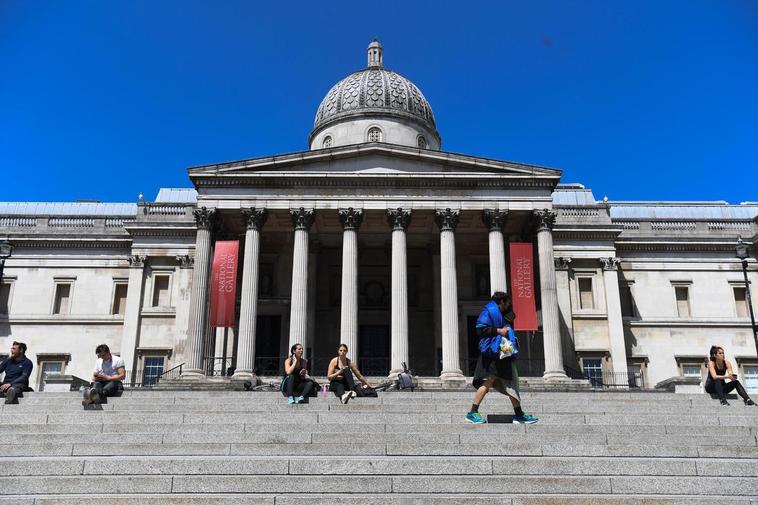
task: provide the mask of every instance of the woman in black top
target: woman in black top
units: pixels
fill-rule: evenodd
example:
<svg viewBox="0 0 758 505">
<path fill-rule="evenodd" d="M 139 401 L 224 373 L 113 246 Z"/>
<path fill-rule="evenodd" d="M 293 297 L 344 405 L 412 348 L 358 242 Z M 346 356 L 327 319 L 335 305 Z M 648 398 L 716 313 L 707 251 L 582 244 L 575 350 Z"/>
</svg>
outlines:
<svg viewBox="0 0 758 505">
<path fill-rule="evenodd" d="M 705 388 L 706 392 L 713 394 L 717 394 L 722 405 L 729 405 L 726 399 L 725 395 L 735 389 L 742 398 L 746 405 L 755 405 L 737 378 L 737 376 L 733 371 L 731 363 L 725 359 L 724 349 L 717 346 L 712 346 L 710 350 L 710 358 L 708 364 L 708 375 L 706 381 Z M 727 384 L 726 380 L 731 380 Z"/>
<path fill-rule="evenodd" d="M 302 358 L 304 350 L 302 345 L 298 343 L 291 347 L 291 354 L 285 361 L 285 376 L 282 389 L 283 393 L 288 399 L 288 404 L 304 403 L 306 398 L 310 395 L 315 383 L 308 375 L 308 361 Z"/>
<path fill-rule="evenodd" d="M 338 348 L 338 356 L 332 359 L 329 365 L 328 370 L 327 377 L 330 381 L 330 389 L 345 405 L 352 398 L 356 396 L 355 387 L 355 380 L 353 376 L 357 377 L 363 385 L 363 387 L 370 387 L 368 382 L 359 371 L 356 365 L 347 358 L 348 347 L 344 344 L 340 344 Z"/>
</svg>

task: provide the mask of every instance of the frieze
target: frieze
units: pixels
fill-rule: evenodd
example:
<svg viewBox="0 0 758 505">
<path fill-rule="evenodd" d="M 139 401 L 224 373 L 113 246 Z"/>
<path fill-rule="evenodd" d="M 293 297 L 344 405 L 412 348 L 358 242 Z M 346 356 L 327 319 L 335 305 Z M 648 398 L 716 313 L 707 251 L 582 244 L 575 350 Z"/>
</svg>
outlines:
<svg viewBox="0 0 758 505">
<path fill-rule="evenodd" d="M 215 223 L 216 209 L 209 209 L 205 207 L 200 207 L 202 208 L 194 209 L 193 212 L 194 217 L 198 229 L 207 230 L 211 230 Z"/>
<path fill-rule="evenodd" d="M 237 176 L 233 178 L 226 178 L 222 175 L 212 178 L 192 178 L 196 185 L 207 188 L 230 186 L 241 186 L 275 188 L 310 187 L 391 187 L 446 188 L 472 189 L 481 188 L 499 188 L 503 189 L 514 188 L 520 189 L 527 188 L 536 188 L 553 189 L 555 185 L 555 180 L 515 179 L 493 180 L 465 179 L 461 178 L 449 179 L 432 179 L 420 180 L 416 178 L 409 180 L 398 179 L 398 177 L 370 179 L 363 177 L 357 178 L 339 177 L 307 178 L 268 178 L 256 177 L 246 178 Z"/>
<path fill-rule="evenodd" d="M 451 210 L 449 207 L 443 210 L 439 209 L 435 210 L 435 214 L 434 218 L 436 223 L 441 231 L 455 231 L 460 219 L 460 211 L 456 210 Z"/>
<path fill-rule="evenodd" d="M 537 210 L 533 211 L 533 215 L 535 218 L 537 226 L 537 232 L 546 230 L 550 231 L 554 226 L 557 214 L 553 211 L 548 209 L 541 210 Z"/>
<path fill-rule="evenodd" d="M 398 208 L 396 209 L 387 209 L 387 221 L 390 227 L 393 231 L 397 230 L 406 231 L 411 221 L 411 209 L 406 209 Z"/>
<path fill-rule="evenodd" d="M 351 207 L 345 209 L 338 209 L 339 218 L 344 230 L 355 230 L 357 231 L 362 223 L 363 217 L 363 209 L 355 209 Z"/>
<path fill-rule="evenodd" d="M 247 229 L 261 231 L 268 217 L 267 210 L 264 208 L 247 208 L 241 210 L 242 215 Z"/>
<path fill-rule="evenodd" d="M 489 231 L 502 231 L 507 222 L 508 214 L 508 210 L 490 209 L 484 209 L 482 216 L 482 222 L 488 227 Z"/>
<path fill-rule="evenodd" d="M 294 229 L 297 230 L 302 230 L 309 231 L 315 219 L 315 214 L 313 209 L 305 209 L 303 206 L 298 209 L 290 209 L 290 215 Z"/>
</svg>

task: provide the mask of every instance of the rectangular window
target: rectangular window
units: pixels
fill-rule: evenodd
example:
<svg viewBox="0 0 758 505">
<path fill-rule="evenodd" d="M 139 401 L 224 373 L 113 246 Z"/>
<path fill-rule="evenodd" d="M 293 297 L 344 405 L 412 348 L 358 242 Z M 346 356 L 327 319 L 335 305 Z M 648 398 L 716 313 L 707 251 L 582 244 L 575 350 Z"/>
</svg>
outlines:
<svg viewBox="0 0 758 505">
<path fill-rule="evenodd" d="M 593 293 L 592 278 L 588 277 L 581 277 L 577 278 L 577 282 L 579 294 L 579 301 L 581 309 L 594 309 L 594 300 Z"/>
<path fill-rule="evenodd" d="M 153 279 L 153 286 L 152 307 L 170 307 L 170 293 L 169 289 L 170 285 L 170 275 L 155 275 Z"/>
<path fill-rule="evenodd" d="M 43 391 L 46 379 L 48 374 L 59 374 L 63 372 L 63 362 L 57 361 L 42 361 L 40 368 L 40 376 L 39 391 Z"/>
<path fill-rule="evenodd" d="M 68 314 L 70 310 L 70 301 L 72 284 L 60 282 L 55 284 L 55 295 L 53 307 L 53 314 Z"/>
<path fill-rule="evenodd" d="M 581 360 L 585 377 L 589 380 L 592 386 L 603 386 L 602 361 L 600 358 L 585 358 Z"/>
<path fill-rule="evenodd" d="M 675 293 L 677 309 L 678 316 L 681 318 L 689 318 L 691 313 L 690 311 L 689 294 L 689 286 L 675 286 Z"/>
<path fill-rule="evenodd" d="M 165 358 L 161 356 L 162 357 L 145 357 L 144 360 L 143 381 L 143 385 L 152 385 L 157 383 L 164 370 L 164 362 Z"/>
<path fill-rule="evenodd" d="M 620 285 L 620 298 L 622 314 L 623 317 L 635 317 L 634 303 L 632 297 L 631 286 L 627 285 Z"/>
<path fill-rule="evenodd" d="M 683 377 L 688 377 L 701 378 L 702 376 L 702 366 L 698 364 L 684 364 L 681 366 L 682 372 Z"/>
<path fill-rule="evenodd" d="M 749 366 L 745 365 L 743 368 L 745 384 L 745 387 L 748 393 L 758 393 L 758 366 L 753 365 Z"/>
<path fill-rule="evenodd" d="M 642 372 L 642 366 L 639 364 L 630 364 L 627 366 L 628 380 L 628 384 L 629 388 L 643 388 L 644 386 Z"/>
<path fill-rule="evenodd" d="M 734 297 L 737 317 L 748 317 L 748 309 L 746 297 L 746 289 L 743 287 L 733 287 Z"/>
<path fill-rule="evenodd" d="M 114 295 L 112 307 L 112 314 L 117 315 L 124 315 L 125 313 L 127 296 L 128 288 L 128 283 L 115 283 L 114 291 Z"/>
<path fill-rule="evenodd" d="M 5 315 L 9 314 L 10 300 L 11 289 L 12 287 L 11 283 L 2 283 L 0 286 L 0 314 Z"/>
</svg>

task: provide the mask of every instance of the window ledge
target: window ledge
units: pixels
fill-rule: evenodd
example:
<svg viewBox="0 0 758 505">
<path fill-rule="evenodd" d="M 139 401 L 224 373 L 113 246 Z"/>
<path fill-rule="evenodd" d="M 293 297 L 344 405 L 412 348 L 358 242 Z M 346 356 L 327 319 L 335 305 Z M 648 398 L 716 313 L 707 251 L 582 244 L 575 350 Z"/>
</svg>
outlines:
<svg viewBox="0 0 758 505">
<path fill-rule="evenodd" d="M 633 327 L 649 327 L 664 326 L 687 327 L 727 327 L 742 328 L 740 327 L 750 328 L 751 324 L 749 320 L 745 321 L 741 319 L 736 319 L 730 318 L 726 319 L 707 319 L 703 318 L 693 319 L 669 318 L 661 318 L 659 319 L 648 319 L 624 320 L 622 324 Z"/>
<path fill-rule="evenodd" d="M 176 317 L 176 309 L 172 307 L 152 307 L 150 308 L 143 308 L 140 314 L 144 317 Z"/>
<path fill-rule="evenodd" d="M 602 312 L 574 312 L 572 315 L 573 319 L 607 319 L 607 314 Z"/>
</svg>

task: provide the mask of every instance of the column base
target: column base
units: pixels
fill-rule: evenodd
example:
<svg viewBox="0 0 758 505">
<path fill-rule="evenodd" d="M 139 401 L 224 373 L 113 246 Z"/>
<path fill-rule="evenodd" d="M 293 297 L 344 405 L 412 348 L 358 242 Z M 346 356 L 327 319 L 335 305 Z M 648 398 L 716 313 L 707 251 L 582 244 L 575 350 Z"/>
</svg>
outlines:
<svg viewBox="0 0 758 505">
<path fill-rule="evenodd" d="M 179 377 L 179 380 L 186 381 L 197 381 L 204 380 L 206 376 L 202 369 L 185 369 Z"/>
<path fill-rule="evenodd" d="M 262 383 L 261 379 L 254 374 L 253 371 L 249 370 L 241 369 L 242 370 L 237 369 L 231 377 L 231 381 L 236 383 L 237 382 L 243 383 L 248 382 L 253 386 L 261 385 Z"/>
<path fill-rule="evenodd" d="M 443 370 L 440 376 L 440 380 L 442 380 L 444 387 L 461 388 L 465 388 L 467 385 L 466 377 L 463 375 L 461 370 L 456 369 L 452 370 Z"/>
<path fill-rule="evenodd" d="M 545 371 L 543 375 L 543 380 L 546 382 L 555 382 L 570 381 L 569 377 L 566 375 L 564 371 L 558 370 L 560 371 Z"/>
</svg>

